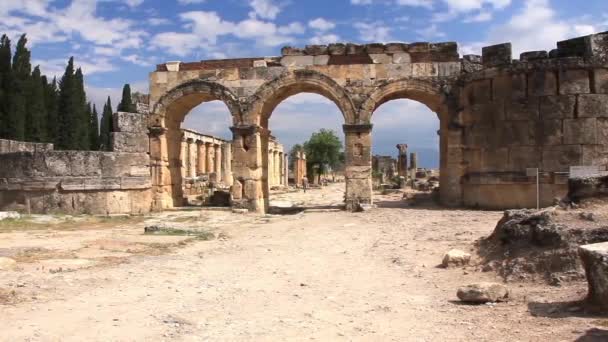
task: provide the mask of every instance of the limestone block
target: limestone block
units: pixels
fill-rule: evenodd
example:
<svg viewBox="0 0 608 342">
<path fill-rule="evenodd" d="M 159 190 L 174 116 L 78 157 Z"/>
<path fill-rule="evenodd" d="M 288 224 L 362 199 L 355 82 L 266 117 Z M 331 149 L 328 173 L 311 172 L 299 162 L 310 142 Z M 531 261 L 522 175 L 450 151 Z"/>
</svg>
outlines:
<svg viewBox="0 0 608 342">
<path fill-rule="evenodd" d="M 345 177 L 351 179 L 366 179 L 370 177 L 372 173 L 372 167 L 371 165 L 369 166 L 350 166 L 346 167 L 345 172 Z"/>
<path fill-rule="evenodd" d="M 139 189 L 146 189 L 151 188 L 152 185 L 150 177 L 121 177 L 120 180 L 120 188 L 124 190 Z"/>
<path fill-rule="evenodd" d="M 501 148 L 481 149 L 481 172 L 501 172 L 508 171 L 508 163 L 509 149 L 505 147 Z"/>
<path fill-rule="evenodd" d="M 514 146 L 509 149 L 509 169 L 513 171 L 525 171 L 526 168 L 533 168 L 538 167 L 541 159 L 541 148 L 534 146 Z"/>
<path fill-rule="evenodd" d="M 536 124 L 532 121 L 508 121 L 503 124 L 503 129 L 498 132 L 501 138 L 500 146 L 509 146 L 513 145 L 524 146 L 534 145 L 536 142 Z"/>
<path fill-rule="evenodd" d="M 462 67 L 462 63 L 460 62 L 442 62 L 440 63 L 436 63 L 435 65 L 437 69 L 438 73 L 438 76 L 442 77 L 446 77 L 459 76 L 461 72 Z"/>
<path fill-rule="evenodd" d="M 81 178 L 65 178 L 65 179 L 61 181 L 60 186 L 61 189 L 65 191 L 84 191 L 85 189 L 85 179 Z"/>
<path fill-rule="evenodd" d="M 365 51 L 369 54 L 381 54 L 385 53 L 385 45 L 380 43 L 371 43 L 365 45 Z"/>
<path fill-rule="evenodd" d="M 290 67 L 305 66 L 314 65 L 314 57 L 312 56 L 286 56 L 282 58 L 281 59 L 281 65 L 285 66 L 286 67 Z"/>
<path fill-rule="evenodd" d="M 542 158 L 542 164 L 541 169 L 546 172 L 567 172 L 571 166 L 581 165 L 582 159 L 582 149 L 580 145 L 559 145 L 557 146 L 551 146 L 543 147 Z"/>
<path fill-rule="evenodd" d="M 166 72 L 155 72 L 151 74 L 151 80 L 153 84 L 166 84 L 168 81 Z"/>
<path fill-rule="evenodd" d="M 168 72 L 177 72 L 180 70 L 180 66 L 181 62 L 179 61 L 173 61 L 165 63 Z"/>
<path fill-rule="evenodd" d="M 585 270 L 588 284 L 588 291 L 587 300 L 590 304 L 598 306 L 601 310 L 608 310 L 608 242 L 602 242 L 602 243 L 580 246 L 578 251 Z"/>
<path fill-rule="evenodd" d="M 483 104 L 489 102 L 491 98 L 491 88 L 489 79 L 480 80 L 468 83 L 464 88 L 463 93 L 464 100 L 464 104 L 467 105 Z"/>
<path fill-rule="evenodd" d="M 597 143 L 601 145 L 606 146 L 608 150 L 608 118 L 598 118 L 596 123 L 597 133 Z"/>
<path fill-rule="evenodd" d="M 590 83 L 589 72 L 586 70 L 561 70 L 559 76 L 559 90 L 560 94 L 579 94 L 590 93 Z"/>
<path fill-rule="evenodd" d="M 598 165 L 604 167 L 608 164 L 608 150 L 606 145 L 601 145 L 583 145 L 582 150 L 582 165 Z"/>
<path fill-rule="evenodd" d="M 112 151 L 117 152 L 145 153 L 149 152 L 149 142 L 148 135 L 144 133 L 133 133 L 111 132 L 111 143 Z"/>
<path fill-rule="evenodd" d="M 608 94 L 608 69 L 595 69 L 593 72 L 593 80 L 594 82 L 593 87 L 595 91 L 593 92 L 597 93 Z"/>
<path fill-rule="evenodd" d="M 538 122 L 536 126 L 537 128 L 537 140 L 538 144 L 545 146 L 554 145 L 561 145 L 563 142 L 563 123 L 561 119 L 551 119 L 549 120 L 543 120 Z"/>
<path fill-rule="evenodd" d="M 112 115 L 113 125 L 113 131 L 116 132 L 146 133 L 147 133 L 148 117 L 145 115 L 137 113 L 117 112 Z"/>
<path fill-rule="evenodd" d="M 281 55 L 284 56 L 301 56 L 305 55 L 305 52 L 301 49 L 289 46 L 286 46 L 281 49 Z"/>
<path fill-rule="evenodd" d="M 121 188 L 120 183 L 120 178 L 116 177 L 106 178 L 89 178 L 84 178 L 83 182 L 84 190 L 90 191 L 91 190 L 118 190 Z"/>
<path fill-rule="evenodd" d="M 528 99 L 524 99 L 514 100 L 506 103 L 505 112 L 507 120 L 538 120 L 539 116 L 539 107 L 537 98 L 532 98 Z"/>
<path fill-rule="evenodd" d="M 315 55 L 313 61 L 314 65 L 327 65 L 329 61 L 330 57 L 329 55 Z"/>
<path fill-rule="evenodd" d="M 339 43 L 328 44 L 328 51 L 330 55 L 345 55 L 346 51 L 346 47 L 345 44 Z"/>
<path fill-rule="evenodd" d="M 568 119 L 564 120 L 564 144 L 597 144 L 596 118 L 579 118 L 577 119 Z"/>
<path fill-rule="evenodd" d="M 512 48 L 510 42 L 505 44 L 501 44 L 485 47 L 482 48 L 482 60 L 484 67 L 489 68 L 504 65 L 508 65 L 512 63 Z"/>
<path fill-rule="evenodd" d="M 365 51 L 365 46 L 349 43 L 347 44 L 346 45 L 346 54 L 349 55 L 356 55 L 363 54 Z"/>
<path fill-rule="evenodd" d="M 481 56 L 477 55 L 464 55 L 462 59 L 462 68 L 463 72 L 468 73 L 473 73 L 479 71 L 483 69 L 483 66 L 481 60 Z"/>
<path fill-rule="evenodd" d="M 432 63 L 412 63 L 412 76 L 417 77 L 425 77 L 438 76 L 438 68 Z"/>
<path fill-rule="evenodd" d="M 557 77 L 556 72 L 552 71 L 536 71 L 529 74 L 528 78 L 529 96 L 538 96 L 557 95 Z"/>
<path fill-rule="evenodd" d="M 71 170 L 69 158 L 67 153 L 62 151 L 63 152 L 55 152 L 49 153 L 44 156 L 44 160 L 46 165 L 46 170 L 48 170 L 48 176 L 63 176 L 70 175 Z"/>
<path fill-rule="evenodd" d="M 586 38 L 586 42 L 588 46 L 588 51 L 590 59 L 594 62 L 604 64 L 608 63 L 608 32 L 604 32 L 591 35 Z"/>
<path fill-rule="evenodd" d="M 393 53 L 393 62 L 394 64 L 398 64 L 411 63 L 411 55 L 410 57 L 409 53 L 403 52 Z"/>
<path fill-rule="evenodd" d="M 253 67 L 256 68 L 266 68 L 267 66 L 267 62 L 264 60 L 257 60 L 253 61 Z"/>
<path fill-rule="evenodd" d="M 239 73 L 239 69 L 237 68 L 228 68 L 224 69 L 220 69 L 217 77 L 222 80 L 225 81 L 234 81 L 240 79 Z"/>
<path fill-rule="evenodd" d="M 586 94 L 578 96 L 578 117 L 608 117 L 608 95 L 604 94 Z"/>
<path fill-rule="evenodd" d="M 524 62 L 525 61 L 531 61 L 544 59 L 548 58 L 548 55 L 547 51 L 541 50 L 543 51 L 531 51 L 525 52 L 520 54 L 520 61 Z"/>
<path fill-rule="evenodd" d="M 393 61 L 392 60 L 391 56 L 388 55 L 383 53 L 378 53 L 380 54 L 369 54 L 369 55 L 372 60 L 374 64 L 389 64 Z"/>
<path fill-rule="evenodd" d="M 402 43 L 387 43 L 389 44 L 385 44 L 385 52 L 388 53 L 398 53 L 406 51 L 408 51 L 409 47 L 408 44 Z"/>
<path fill-rule="evenodd" d="M 496 99 L 514 99 L 514 100 L 526 98 L 527 96 L 527 78 L 526 74 L 522 73 L 518 73 L 516 74 L 503 74 L 496 77 L 493 80 L 492 86 L 493 90 L 493 98 Z"/>
<path fill-rule="evenodd" d="M 540 118 L 543 120 L 552 119 L 573 118 L 575 109 L 576 101 L 576 96 L 570 95 L 557 95 L 555 96 L 548 96 L 540 98 Z"/>
<path fill-rule="evenodd" d="M 494 101 L 481 104 L 471 105 L 465 113 L 464 121 L 468 123 L 486 123 L 494 124 L 499 122 L 505 119 L 504 102 L 502 101 Z"/>
<path fill-rule="evenodd" d="M 325 55 L 328 53 L 328 49 L 327 45 L 307 45 L 304 50 L 307 55 L 317 56 L 318 55 Z"/>
<path fill-rule="evenodd" d="M 88 151 L 74 151 L 70 153 L 69 152 L 68 156 L 70 164 L 70 171 L 69 175 L 74 176 L 86 176 L 88 177 L 93 176 L 97 177 L 101 176 L 100 163 L 100 155 L 98 152 Z"/>
<path fill-rule="evenodd" d="M 471 259 L 471 254 L 465 252 L 461 250 L 453 249 L 445 254 L 442 260 L 442 266 L 446 268 L 456 266 L 456 267 L 460 266 L 464 266 L 468 265 Z"/>
<path fill-rule="evenodd" d="M 410 76 L 412 75 L 412 69 L 411 64 L 393 64 L 389 65 L 377 65 L 377 67 L 385 67 L 386 73 L 386 78 L 391 79 L 397 79 Z M 378 78 L 380 78 L 379 76 L 378 74 Z"/>
</svg>

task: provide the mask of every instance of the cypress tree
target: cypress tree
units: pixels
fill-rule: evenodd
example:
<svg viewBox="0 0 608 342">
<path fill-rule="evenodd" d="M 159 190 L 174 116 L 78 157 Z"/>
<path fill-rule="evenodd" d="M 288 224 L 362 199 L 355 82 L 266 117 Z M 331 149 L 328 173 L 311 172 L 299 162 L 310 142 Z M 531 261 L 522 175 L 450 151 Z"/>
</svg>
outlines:
<svg viewBox="0 0 608 342">
<path fill-rule="evenodd" d="M 46 129 L 47 141 L 50 142 L 57 143 L 57 137 L 59 133 L 58 112 L 58 102 L 59 96 L 57 86 L 57 82 L 55 78 L 53 78 L 52 82 L 48 83 L 47 77 L 43 75 L 42 79 L 44 88 L 44 100 L 46 108 L 46 112 L 47 116 L 46 121 Z"/>
<path fill-rule="evenodd" d="M 7 116 L 7 123 L 8 135 L 11 139 L 20 140 L 24 140 L 25 136 L 25 119 L 27 115 L 27 92 L 31 71 L 31 65 L 30 61 L 31 53 L 26 47 L 27 41 L 26 36 L 24 33 L 18 41 L 13 58 L 11 88 L 9 95 L 11 99 L 9 105 L 9 110 Z"/>
<path fill-rule="evenodd" d="M 99 138 L 99 122 L 98 113 L 94 104 L 91 112 L 90 108 L 91 104 L 89 102 L 90 122 L 89 132 L 90 146 L 90 150 L 96 151 L 99 150 L 100 145 Z"/>
<path fill-rule="evenodd" d="M 111 137 L 111 133 L 113 130 L 113 125 L 112 116 L 113 112 L 110 98 L 109 95 L 107 101 L 104 106 L 100 126 L 100 138 L 101 149 L 108 151 L 110 150 Z"/>
<path fill-rule="evenodd" d="M 28 84 L 28 89 L 27 114 L 25 122 L 25 137 L 27 141 L 40 142 L 46 141 L 46 123 L 47 115 L 45 103 L 44 101 L 45 93 L 44 85 L 39 67 L 37 66 L 34 70 Z"/>
<path fill-rule="evenodd" d="M 68 64 L 59 84 L 58 113 L 58 131 L 56 143 L 58 149 L 76 149 L 77 147 L 76 131 L 77 127 L 74 127 L 76 113 L 78 113 L 75 93 L 75 85 L 76 81 L 74 75 L 74 65 L 73 56 L 68 60 Z"/>
<path fill-rule="evenodd" d="M 11 56 L 11 42 L 7 35 L 3 35 L 0 39 L 0 138 L 4 138 L 8 137 L 7 126 L 8 114 L 10 107 L 10 98 L 9 93 L 11 82 Z"/>
<path fill-rule="evenodd" d="M 122 112 L 136 112 L 135 104 L 133 104 L 132 99 L 130 86 L 129 84 L 125 84 L 123 88 L 122 97 L 121 101 L 118 106 L 117 111 Z"/>
<path fill-rule="evenodd" d="M 88 150 L 90 143 L 89 137 L 90 117 L 89 111 L 87 109 L 86 95 L 84 88 L 84 80 L 82 71 L 79 67 L 74 74 L 75 82 L 75 88 L 74 92 L 75 100 L 75 111 L 74 120 L 75 118 L 74 126 L 76 130 L 76 149 L 81 150 Z"/>
</svg>

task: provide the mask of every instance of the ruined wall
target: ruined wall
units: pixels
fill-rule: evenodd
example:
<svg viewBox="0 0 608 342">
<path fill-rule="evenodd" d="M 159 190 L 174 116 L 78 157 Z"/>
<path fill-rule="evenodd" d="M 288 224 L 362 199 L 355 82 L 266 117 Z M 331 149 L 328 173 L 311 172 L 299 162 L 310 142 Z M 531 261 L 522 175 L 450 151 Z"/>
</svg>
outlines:
<svg viewBox="0 0 608 342">
<path fill-rule="evenodd" d="M 26 151 L 0 153 L 0 210 L 19 210 L 32 213 L 111 214 L 125 213 L 134 214 L 149 213 L 152 201 L 151 194 L 150 161 L 147 153 L 148 143 L 146 132 L 146 118 L 134 113 L 115 113 L 114 120 L 116 132 L 112 134 L 113 152 L 90 151 L 55 151 L 48 146 L 44 149 L 38 144 Z M 22 145 L 22 142 L 10 142 L 11 145 Z"/>
<path fill-rule="evenodd" d="M 54 149 L 53 144 L 47 143 L 37 143 L 17 141 L 12 140 L 0 139 L 0 154 L 18 152 L 41 152 L 50 151 Z"/>
<path fill-rule="evenodd" d="M 608 34 L 604 33 L 558 43 L 558 49 L 549 52 L 541 51 L 523 53 L 518 60 L 512 61 L 510 43 L 484 48 L 481 69 L 464 76 L 461 91 L 461 111 L 455 123 L 461 127 L 464 138 L 464 160 L 466 171 L 463 181 L 463 200 L 465 205 L 489 208 L 505 208 L 534 207 L 536 203 L 536 178 L 526 176 L 526 168 L 539 168 L 541 172 L 540 183 L 541 206 L 551 205 L 555 197 L 566 196 L 569 166 L 608 165 L 608 65 L 606 57 L 608 52 Z"/>
</svg>

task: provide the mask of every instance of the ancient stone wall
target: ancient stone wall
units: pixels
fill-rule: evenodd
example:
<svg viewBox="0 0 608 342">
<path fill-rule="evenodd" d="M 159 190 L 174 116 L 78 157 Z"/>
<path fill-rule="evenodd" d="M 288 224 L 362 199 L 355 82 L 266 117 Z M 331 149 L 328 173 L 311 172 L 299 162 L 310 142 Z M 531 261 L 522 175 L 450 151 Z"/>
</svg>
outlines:
<svg viewBox="0 0 608 342">
<path fill-rule="evenodd" d="M 463 201 L 465 205 L 489 208 L 507 208 L 534 207 L 536 203 L 536 176 L 526 175 L 526 168 L 540 168 L 540 205 L 551 205 L 555 197 L 564 197 L 567 192 L 568 171 L 571 166 L 608 165 L 608 66 L 606 59 L 608 44 L 604 41 L 603 50 L 592 44 L 597 37 L 608 37 L 607 33 L 558 43 L 558 49 L 550 52 L 540 51 L 523 53 L 518 60 L 512 60 L 510 43 L 484 48 L 482 69 L 463 76 L 460 101 L 462 110 L 454 124 L 458 126 L 464 137 L 464 151 L 465 175 L 463 179 Z"/>
<path fill-rule="evenodd" d="M 115 113 L 114 120 L 116 131 L 113 135 L 114 152 L 88 151 L 56 151 L 46 144 L 33 144 L 17 142 L 9 142 L 15 146 L 31 146 L 28 150 L 0 154 L 0 210 L 20 210 L 31 213 L 110 214 L 126 213 L 131 214 L 142 214 L 150 211 L 152 201 L 150 189 L 152 184 L 149 165 L 150 161 L 147 153 L 148 145 L 146 118 L 132 113 Z"/>
<path fill-rule="evenodd" d="M 54 149 L 53 144 L 47 143 L 35 143 L 18 141 L 10 140 L 0 139 L 0 154 L 18 152 L 41 152 L 50 151 Z"/>
</svg>

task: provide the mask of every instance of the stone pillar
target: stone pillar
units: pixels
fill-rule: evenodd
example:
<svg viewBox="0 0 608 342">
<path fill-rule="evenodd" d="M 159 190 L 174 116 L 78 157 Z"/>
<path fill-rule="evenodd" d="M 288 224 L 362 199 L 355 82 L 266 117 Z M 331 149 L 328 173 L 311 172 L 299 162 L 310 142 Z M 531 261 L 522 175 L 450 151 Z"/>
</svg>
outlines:
<svg viewBox="0 0 608 342">
<path fill-rule="evenodd" d="M 397 171 L 399 177 L 403 177 L 407 178 L 408 177 L 407 173 L 408 169 L 408 157 L 407 159 L 408 145 L 406 144 L 399 144 L 396 146 L 398 150 Z"/>
<path fill-rule="evenodd" d="M 222 150 L 221 145 L 217 144 L 215 146 L 214 144 L 215 154 L 215 167 L 216 179 L 219 181 L 223 181 L 222 176 L 223 178 L 222 167 Z"/>
<path fill-rule="evenodd" d="M 196 177 L 196 172 L 197 160 L 196 162 L 197 152 L 198 152 L 194 141 L 191 137 L 187 140 L 188 144 L 188 177 L 192 178 Z"/>
<path fill-rule="evenodd" d="M 206 154 L 206 147 L 204 142 L 200 140 L 197 140 L 197 176 L 201 175 L 206 173 L 206 161 L 207 157 Z"/>
<path fill-rule="evenodd" d="M 187 177 L 188 175 L 188 165 L 189 151 L 187 139 L 184 137 L 182 137 L 180 153 L 181 169 L 181 173 L 182 179 Z"/>
<path fill-rule="evenodd" d="M 152 188 L 152 198 L 153 196 L 152 210 L 159 211 L 173 206 L 173 202 L 171 194 L 170 173 L 170 164 L 168 158 L 167 137 L 166 133 L 168 128 L 158 126 L 149 128 L 150 146 L 151 172 Z"/>
<path fill-rule="evenodd" d="M 271 187 L 274 185 L 273 182 L 273 171 L 274 171 L 273 167 L 273 163 L 274 161 L 272 155 L 273 157 L 273 152 L 269 145 L 267 156 L 267 178 L 268 186 Z M 270 141 L 269 144 L 270 146 Z"/>
<path fill-rule="evenodd" d="M 228 186 L 233 186 L 232 159 L 232 142 L 225 142 L 222 146 L 222 174 L 223 172 L 222 178 L 223 182 Z"/>
<path fill-rule="evenodd" d="M 206 158 L 206 173 L 209 174 L 214 172 L 215 166 L 214 161 L 215 153 L 215 149 L 213 144 L 211 143 L 206 143 L 206 153 L 207 151 Z"/>
<path fill-rule="evenodd" d="M 275 186 L 280 186 L 280 173 L 281 175 L 280 168 L 281 166 L 279 156 L 279 151 L 277 151 L 275 150 L 273 155 L 274 167 L 274 182 Z"/>
<path fill-rule="evenodd" d="M 297 152 L 295 156 L 295 158 L 293 166 L 294 170 L 293 169 L 294 177 L 294 182 L 296 186 L 296 187 L 300 187 L 302 184 L 302 180 L 303 176 L 301 168 L 302 152 Z"/>
<path fill-rule="evenodd" d="M 234 206 L 245 208 L 260 213 L 265 213 L 265 206 L 262 176 L 263 171 L 262 164 L 262 150 L 261 127 L 254 125 L 231 126 L 233 134 L 233 175 L 235 182 L 232 188 L 233 192 Z"/>
<path fill-rule="evenodd" d="M 284 171 L 283 178 L 284 176 L 283 183 L 285 187 L 286 185 L 286 187 L 290 184 L 288 183 L 289 171 L 289 156 L 287 155 L 285 155 L 283 161 L 283 173 Z"/>
<path fill-rule="evenodd" d="M 360 204 L 367 204 L 371 205 L 373 203 L 372 194 L 372 161 L 371 148 L 372 142 L 371 138 L 372 124 L 353 124 L 343 126 L 345 137 L 345 157 L 346 161 L 345 170 L 346 192 L 346 209 L 350 211 L 354 211 L 358 210 Z"/>
<path fill-rule="evenodd" d="M 416 179 L 416 173 L 418 168 L 417 161 L 417 153 L 413 152 L 410 155 L 410 169 L 411 177 L 412 179 Z"/>
</svg>

